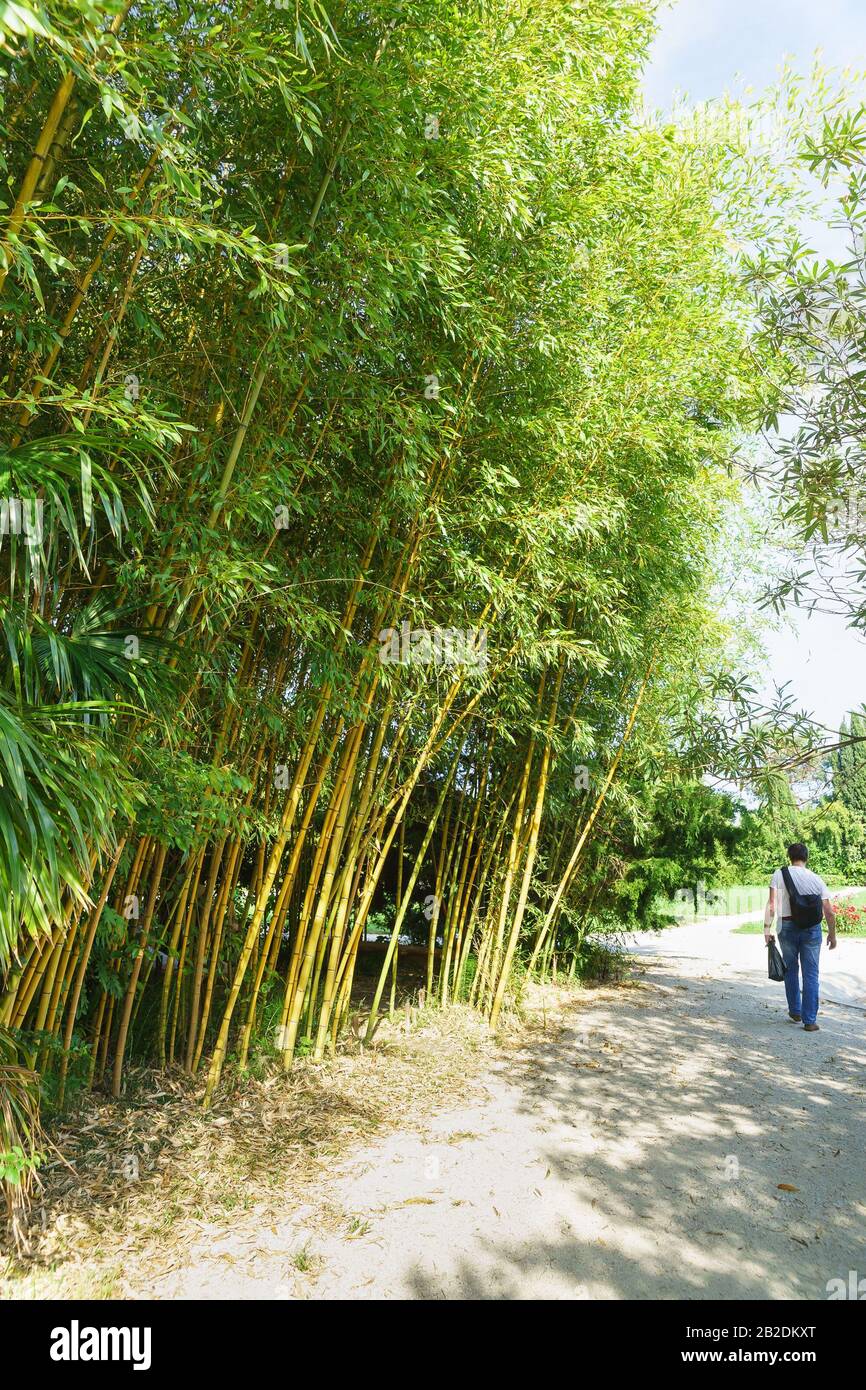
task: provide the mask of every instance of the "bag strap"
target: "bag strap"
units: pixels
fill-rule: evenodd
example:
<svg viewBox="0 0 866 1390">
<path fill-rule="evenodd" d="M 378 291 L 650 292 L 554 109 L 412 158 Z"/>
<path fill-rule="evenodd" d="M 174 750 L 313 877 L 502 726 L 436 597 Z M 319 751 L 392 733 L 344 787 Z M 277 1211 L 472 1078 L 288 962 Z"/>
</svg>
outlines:
<svg viewBox="0 0 866 1390">
<path fill-rule="evenodd" d="M 793 911 L 794 896 L 798 896 L 798 891 L 795 886 L 788 866 L 783 866 L 781 870 L 783 878 L 789 898 L 789 905 Z"/>
</svg>

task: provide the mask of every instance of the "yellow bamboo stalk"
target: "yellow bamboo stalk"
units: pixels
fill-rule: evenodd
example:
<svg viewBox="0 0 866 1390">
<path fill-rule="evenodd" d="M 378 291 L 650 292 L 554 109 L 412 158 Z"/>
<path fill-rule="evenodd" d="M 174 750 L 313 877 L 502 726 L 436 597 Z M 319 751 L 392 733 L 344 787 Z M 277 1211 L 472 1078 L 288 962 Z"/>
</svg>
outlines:
<svg viewBox="0 0 866 1390">
<path fill-rule="evenodd" d="M 651 674 L 653 664 L 651 661 L 630 710 L 629 718 L 616 754 L 612 761 L 605 779 L 576 843 L 567 867 L 562 877 L 544 920 L 530 962 L 530 969 L 534 968 L 539 953 L 578 863 L 584 846 L 605 800 L 618 768 L 635 723 Z"/>
<path fill-rule="evenodd" d="M 134 959 L 119 1024 L 112 1077 L 112 1095 L 119 1098 L 121 1090 L 123 1062 L 130 1020 L 139 976 L 146 947 L 167 851 L 166 844 L 160 844 L 156 852 L 154 865 L 152 869 L 150 887 L 145 914 L 141 927 L 138 946 Z"/>
<path fill-rule="evenodd" d="M 522 924 L 536 858 L 538 841 L 551 761 L 552 741 L 565 666 L 565 657 L 561 654 L 557 677 L 547 723 L 546 738 L 539 775 L 535 801 L 531 816 L 529 839 L 524 864 L 523 876 L 505 954 L 495 987 L 490 1013 L 490 1026 L 496 1028 Z"/>
</svg>

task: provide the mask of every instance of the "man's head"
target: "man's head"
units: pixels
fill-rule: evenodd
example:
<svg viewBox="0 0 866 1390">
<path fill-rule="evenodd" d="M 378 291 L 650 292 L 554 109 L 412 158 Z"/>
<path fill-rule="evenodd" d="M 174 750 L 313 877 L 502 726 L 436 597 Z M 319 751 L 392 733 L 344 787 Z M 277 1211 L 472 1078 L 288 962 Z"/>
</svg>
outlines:
<svg viewBox="0 0 866 1390">
<path fill-rule="evenodd" d="M 808 856 L 808 850 L 805 844 L 801 842 L 796 842 L 791 844 L 787 848 L 787 854 L 789 859 L 792 864 L 799 863 L 806 863 Z"/>
</svg>

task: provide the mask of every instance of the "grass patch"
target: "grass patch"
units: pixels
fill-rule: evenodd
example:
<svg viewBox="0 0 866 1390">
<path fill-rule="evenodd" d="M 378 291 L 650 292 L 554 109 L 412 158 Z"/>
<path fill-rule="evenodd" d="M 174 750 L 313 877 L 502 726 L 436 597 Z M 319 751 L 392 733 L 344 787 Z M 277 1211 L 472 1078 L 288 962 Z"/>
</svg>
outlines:
<svg viewBox="0 0 866 1390">
<path fill-rule="evenodd" d="M 740 885 L 707 889 L 703 894 L 699 894 L 696 908 L 694 897 L 689 893 L 687 900 L 677 899 L 673 901 L 657 900 L 656 907 L 662 916 L 675 919 L 671 925 L 687 925 L 706 918 L 710 920 L 716 917 L 741 915 L 751 911 L 762 912 L 767 899 L 769 881 L 759 885 Z M 866 908 L 866 889 L 837 900 L 860 908 Z M 752 923 L 748 923 L 745 928 L 751 932 Z M 831 887 L 831 894 L 840 890 Z"/>
<path fill-rule="evenodd" d="M 866 890 L 863 890 L 850 895 L 846 895 L 843 899 L 833 899 L 834 903 L 839 902 L 859 908 L 866 908 Z"/>
<path fill-rule="evenodd" d="M 837 930 L 839 935 L 847 938 L 866 937 L 866 889 L 850 895 L 841 896 L 831 899 L 837 914 Z M 734 934 L 762 934 L 764 927 L 763 918 L 745 923 L 735 929 Z"/>
<path fill-rule="evenodd" d="M 764 927 L 763 919 L 743 924 L 734 929 L 733 934 L 741 934 L 758 935 L 763 933 Z M 857 938 L 866 938 L 866 923 L 862 923 L 857 927 L 850 930 L 839 930 L 838 935 L 846 939 Z"/>
<path fill-rule="evenodd" d="M 684 925 L 705 917 L 735 915 L 762 908 L 767 898 L 767 883 L 759 885 L 740 885 L 709 888 L 697 894 L 697 903 L 692 892 L 684 892 L 672 901 L 663 898 L 656 902 L 656 907 L 663 916 L 672 917 L 677 925 Z"/>
</svg>

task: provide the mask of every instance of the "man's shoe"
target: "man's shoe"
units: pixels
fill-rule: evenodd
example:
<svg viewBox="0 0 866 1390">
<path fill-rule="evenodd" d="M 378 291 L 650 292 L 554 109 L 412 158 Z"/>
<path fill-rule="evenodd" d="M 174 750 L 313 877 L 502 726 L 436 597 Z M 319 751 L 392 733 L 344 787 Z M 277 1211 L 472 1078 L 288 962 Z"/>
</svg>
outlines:
<svg viewBox="0 0 866 1390">
<path fill-rule="evenodd" d="M 800 1023 L 802 1020 L 802 1015 L 798 1014 L 789 1013 L 789 1019 L 796 1023 Z"/>
<path fill-rule="evenodd" d="M 804 1031 L 814 1032 L 815 1031 L 819 1031 L 819 1027 L 816 1022 L 811 1024 L 804 1024 Z"/>
</svg>

